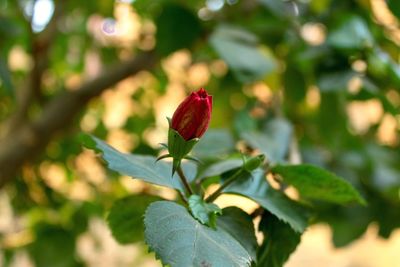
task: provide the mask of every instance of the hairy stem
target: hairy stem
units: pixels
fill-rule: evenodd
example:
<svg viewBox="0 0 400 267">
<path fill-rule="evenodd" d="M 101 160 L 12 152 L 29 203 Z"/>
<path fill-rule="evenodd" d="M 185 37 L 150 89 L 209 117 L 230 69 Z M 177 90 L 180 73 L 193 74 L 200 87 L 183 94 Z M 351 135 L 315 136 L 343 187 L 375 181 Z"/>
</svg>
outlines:
<svg viewBox="0 0 400 267">
<path fill-rule="evenodd" d="M 180 165 L 179 165 L 177 169 L 178 176 L 179 176 L 187 192 L 191 195 L 193 195 L 194 194 L 192 189 L 190 185 L 187 180 L 186 176 L 184 174 L 182 169 Z"/>
</svg>

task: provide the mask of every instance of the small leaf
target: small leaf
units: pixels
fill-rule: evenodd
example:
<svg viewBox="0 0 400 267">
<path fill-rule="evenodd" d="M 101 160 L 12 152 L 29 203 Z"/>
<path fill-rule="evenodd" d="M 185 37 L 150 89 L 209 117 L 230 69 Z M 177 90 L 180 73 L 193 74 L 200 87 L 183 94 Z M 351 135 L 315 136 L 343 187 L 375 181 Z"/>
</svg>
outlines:
<svg viewBox="0 0 400 267">
<path fill-rule="evenodd" d="M 223 26 L 219 26 L 212 35 L 210 39 L 210 43 L 211 45 L 232 70 L 238 80 L 246 83 L 255 81 L 261 79 L 276 67 L 273 58 L 264 53 L 262 53 L 258 46 L 257 39 L 254 35 L 242 29 L 225 25 Z"/>
<path fill-rule="evenodd" d="M 185 192 L 184 188 L 180 182 L 179 178 L 175 175 L 171 178 L 171 164 L 163 161 L 156 162 L 156 158 L 151 156 L 136 155 L 121 153 L 96 137 L 91 137 L 96 143 L 96 147 L 103 152 L 103 158 L 108 164 L 109 168 L 120 173 L 121 174 L 130 176 L 150 183 L 168 187 L 177 189 L 184 193 Z M 196 165 L 189 162 L 182 162 L 182 167 L 185 174 L 190 183 L 196 177 Z"/>
<path fill-rule="evenodd" d="M 338 177 L 332 173 L 312 165 L 305 164 L 301 165 L 279 165 L 272 168 L 272 172 L 281 176 L 285 182 L 295 187 L 303 197 L 316 200 L 320 200 L 340 204 L 346 204 L 350 202 L 357 202 L 361 204 L 366 204 L 365 200 L 360 195 L 352 186 L 350 183 L 343 179 Z"/>
<path fill-rule="evenodd" d="M 214 228 L 216 227 L 216 219 L 218 214 L 221 214 L 221 210 L 216 204 L 212 203 L 208 203 L 203 200 L 200 196 L 196 195 L 193 195 L 188 198 L 189 206 L 190 210 L 193 216 L 197 219 L 203 224 L 207 225 Z"/>
<path fill-rule="evenodd" d="M 169 265 L 174 267 L 203 266 L 234 267 L 241 267 L 250 266 L 251 258 L 245 249 L 230 235 L 221 229 L 214 230 L 201 224 L 190 215 L 185 208 L 175 203 L 167 201 L 159 201 L 150 205 L 145 214 L 145 233 L 146 241 L 149 246 L 161 260 L 164 265 Z"/>
<path fill-rule="evenodd" d="M 264 236 L 264 240 L 258 252 L 258 266 L 262 267 L 266 266 L 271 267 L 282 267 L 289 257 L 292 252 L 294 252 L 297 246 L 300 242 L 300 234 L 295 232 L 290 226 L 283 222 L 273 215 L 269 213 L 264 213 L 261 221 L 259 226 L 259 230 L 263 232 Z"/>
<path fill-rule="evenodd" d="M 287 121 L 283 119 L 273 119 L 266 124 L 265 128 L 262 133 L 258 132 L 245 132 L 240 135 L 251 147 L 259 149 L 262 153 L 266 155 L 268 161 L 272 163 L 283 162 L 288 150 L 292 134 L 292 128 L 291 124 Z"/>
<path fill-rule="evenodd" d="M 267 181 L 265 177 L 264 170 L 258 169 L 249 174 L 245 172 L 242 174 L 248 177 L 242 177 L 233 183 L 224 190 L 225 193 L 232 193 L 242 195 L 251 199 L 276 216 L 281 220 L 288 223 L 296 232 L 303 232 L 307 226 L 308 222 L 309 211 L 304 207 L 300 205 L 296 202 L 290 199 L 284 194 L 272 188 Z"/>
<path fill-rule="evenodd" d="M 236 207 L 227 207 L 222 210 L 222 215 L 217 218 L 217 222 L 218 228 L 223 229 L 238 241 L 247 251 L 254 261 L 256 261 L 257 239 L 256 241 L 254 225 L 251 216 L 242 210 Z"/>
<path fill-rule="evenodd" d="M 113 236 L 119 243 L 123 244 L 127 244 L 142 241 L 144 240 L 144 228 L 142 219 L 146 209 L 148 205 L 155 201 L 161 200 L 161 198 L 155 196 L 147 195 L 130 195 L 114 202 L 114 203 L 107 218 L 108 224 L 111 230 Z"/>
</svg>

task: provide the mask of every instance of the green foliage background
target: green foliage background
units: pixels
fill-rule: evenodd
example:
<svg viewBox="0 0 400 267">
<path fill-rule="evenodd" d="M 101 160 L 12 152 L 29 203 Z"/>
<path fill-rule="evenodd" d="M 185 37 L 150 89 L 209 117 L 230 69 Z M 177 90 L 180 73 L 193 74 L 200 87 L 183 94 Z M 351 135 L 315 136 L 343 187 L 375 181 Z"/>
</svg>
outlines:
<svg viewBox="0 0 400 267">
<path fill-rule="evenodd" d="M 322 201 L 337 197 L 321 193 L 323 197 L 313 195 L 313 181 L 302 180 L 303 190 L 299 189 L 305 202 L 315 207 L 312 223 L 326 222 L 333 229 L 333 244 L 340 248 L 360 237 L 372 222 L 379 224 L 379 235 L 387 239 L 400 224 L 400 171 L 399 130 L 400 126 L 399 5 L 393 0 L 379 7 L 387 12 L 384 19 L 376 13 L 377 7 L 367 0 L 333 0 L 286 1 L 274 0 L 222 1 L 223 7 L 213 12 L 205 8 L 210 1 L 154 1 L 138 0 L 128 3 L 109 1 L 54 1 L 54 16 L 43 31 L 32 30 L 28 9 L 30 1 L 0 0 L 0 182 L 2 193 L 12 207 L 12 228 L 0 229 L 0 243 L 4 266 L 9 265 L 17 251 L 27 250 L 37 266 L 86 266 L 76 249 L 76 241 L 88 228 L 93 218 L 104 219 L 126 203 L 136 203 L 135 209 L 127 212 L 139 218 L 148 204 L 162 195 L 159 188 L 141 184 L 132 190 L 124 178 L 104 168 L 99 159 L 82 147 L 83 139 L 80 133 L 86 132 L 105 140 L 128 140 L 127 152 L 157 156 L 159 152 L 157 133 L 167 133 L 158 119 L 172 114 L 160 114 L 160 110 L 172 110 L 179 101 L 172 97 L 195 90 L 197 85 L 203 86 L 213 95 L 214 105 L 211 129 L 193 152 L 206 163 L 200 168 L 205 168 L 234 152 L 237 147 L 243 150 L 258 149 L 273 163 L 295 163 L 299 160 L 322 167 L 342 177 L 359 190 L 367 202 L 367 206 L 341 206 Z M 133 106 L 126 120 L 114 125 L 105 119 L 111 90 L 120 91 L 135 88 L 128 97 Z M 116 38 L 101 30 L 127 15 L 118 15 L 118 6 L 125 6 L 140 24 L 138 33 L 124 33 L 128 40 Z M 140 220 L 134 226 L 122 223 L 124 218 L 109 216 L 110 225 L 121 223 L 121 229 L 112 233 L 120 243 L 140 242 L 144 234 Z M 290 227 L 274 230 L 278 221 L 275 216 L 259 230 L 281 238 L 294 232 Z M 265 196 L 276 197 L 266 188 L 245 192 L 230 187 L 230 192 L 249 195 L 272 207 Z M 82 154 L 92 159 L 90 170 L 100 168 L 97 181 L 84 172 L 77 161 Z M 208 76 L 203 83 L 189 81 L 190 71 L 202 73 L 204 67 Z M 287 222 L 300 230 L 305 227 L 304 220 L 282 217 Z M 263 262 L 274 261 L 281 265 L 288 256 L 279 254 L 276 259 L 262 255 Z M 356 120 L 369 119 L 371 111 L 376 117 L 360 127 Z M 279 250 L 279 244 L 264 242 L 263 247 L 272 246 L 270 251 Z M 27 58 L 25 66 L 15 67 L 22 55 Z M 73 187 L 90 194 L 81 197 L 73 192 Z M 359 107 L 357 119 L 351 114 L 355 106 Z M 62 186 L 57 186 L 57 177 L 62 177 Z M 149 160 L 143 157 L 134 159 L 138 162 Z M 161 102 L 167 97 L 175 102 Z M 297 244 L 287 244 L 292 251 Z M 126 89 L 120 89 L 122 79 Z M 111 24 L 103 24 L 107 17 Z M 297 177 L 289 177 L 294 184 Z M 263 214 L 264 221 L 271 214 Z M 96 68 L 104 70 L 100 75 Z M 174 58 L 180 63 L 172 64 Z"/>
</svg>

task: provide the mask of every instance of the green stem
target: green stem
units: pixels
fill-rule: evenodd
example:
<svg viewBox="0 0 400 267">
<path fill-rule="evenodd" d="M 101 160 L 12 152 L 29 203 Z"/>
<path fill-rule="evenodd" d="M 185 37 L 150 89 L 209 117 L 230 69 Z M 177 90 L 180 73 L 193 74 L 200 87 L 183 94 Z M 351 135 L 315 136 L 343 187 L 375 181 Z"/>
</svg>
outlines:
<svg viewBox="0 0 400 267">
<path fill-rule="evenodd" d="M 186 176 L 184 174 L 182 169 L 180 165 L 179 165 L 177 169 L 178 176 L 179 176 L 187 192 L 191 195 L 193 195 L 194 194 L 192 189 L 190 185 L 187 180 Z"/>
<path fill-rule="evenodd" d="M 178 193 L 182 201 L 187 205 L 188 205 L 188 202 L 184 194 L 179 190 L 177 190 Z"/>
<path fill-rule="evenodd" d="M 233 175 L 224 182 L 214 193 L 207 197 L 205 201 L 208 202 L 212 202 L 221 195 L 222 191 L 239 177 L 239 173 L 240 175 L 243 169 L 241 167 L 240 169 L 236 171 Z"/>
</svg>

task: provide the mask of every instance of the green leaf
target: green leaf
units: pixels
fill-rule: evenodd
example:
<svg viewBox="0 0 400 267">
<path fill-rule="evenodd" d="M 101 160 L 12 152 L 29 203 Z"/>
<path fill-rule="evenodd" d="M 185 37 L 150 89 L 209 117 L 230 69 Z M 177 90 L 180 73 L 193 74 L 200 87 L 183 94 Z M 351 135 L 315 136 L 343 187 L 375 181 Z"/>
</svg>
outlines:
<svg viewBox="0 0 400 267">
<path fill-rule="evenodd" d="M 366 204 L 365 200 L 360 195 L 349 182 L 325 170 L 312 165 L 305 164 L 301 165 L 279 165 L 272 168 L 272 172 L 281 176 L 284 182 L 294 186 L 299 192 L 302 197 L 316 200 L 320 200 L 340 204 L 346 204 L 352 202 L 357 202 L 361 204 Z"/>
<path fill-rule="evenodd" d="M 360 17 L 355 15 L 351 15 L 342 20 L 340 23 L 328 36 L 327 42 L 334 47 L 340 49 L 361 49 L 373 46 L 374 41 L 372 36 L 365 21 Z"/>
<path fill-rule="evenodd" d="M 288 223 L 296 232 L 303 232 L 307 226 L 308 222 L 308 210 L 294 201 L 290 199 L 284 194 L 272 188 L 265 178 L 264 170 L 258 169 L 249 174 L 243 171 L 244 176 L 240 178 L 229 186 L 223 191 L 226 193 L 232 193 L 242 195 L 251 199 L 260 204 L 264 208 L 276 216 L 283 221 Z M 251 178 L 247 176 L 251 174 Z"/>
<path fill-rule="evenodd" d="M 295 232 L 290 226 L 285 223 L 281 221 L 276 217 L 269 213 L 265 213 L 263 216 L 259 226 L 259 230 L 263 232 L 264 236 L 264 240 L 258 252 L 258 266 L 262 267 L 266 266 L 271 267 L 282 267 L 289 257 L 292 252 L 294 252 L 297 246 L 300 242 L 300 234 Z"/>
<path fill-rule="evenodd" d="M 119 243 L 123 244 L 127 244 L 142 241 L 144 240 L 144 228 L 142 219 L 149 204 L 155 201 L 161 200 L 161 198 L 155 196 L 147 195 L 130 195 L 114 202 L 109 214 L 107 218 L 108 224 L 113 236 Z"/>
<path fill-rule="evenodd" d="M 36 266 L 47 267 L 74 267 L 79 265 L 75 259 L 75 238 L 72 233 L 61 227 L 56 225 L 44 224 L 36 225 L 36 240 L 28 246 L 28 250 Z"/>
<path fill-rule="evenodd" d="M 362 236 L 365 232 L 373 219 L 371 216 L 370 211 L 366 207 L 358 206 L 345 207 L 336 205 L 332 205 L 327 207 L 322 205 L 322 209 L 318 212 L 317 222 L 328 223 L 332 230 L 332 240 L 335 247 L 344 247 L 348 245 L 353 241 Z"/>
<path fill-rule="evenodd" d="M 177 189 L 184 193 L 185 191 L 183 186 L 180 182 L 179 178 L 175 175 L 171 178 L 171 164 L 163 161 L 156 162 L 156 158 L 151 156 L 136 155 L 121 153 L 96 137 L 91 137 L 96 143 L 97 149 L 100 149 L 103 153 L 102 157 L 108 164 L 108 168 L 109 168 L 121 174 L 130 176 L 150 183 L 168 187 Z M 196 177 L 196 165 L 189 162 L 184 162 L 182 165 L 183 170 L 190 183 Z"/>
<path fill-rule="evenodd" d="M 295 10 L 293 6 L 293 4 L 285 2 L 281 0 L 258 0 L 258 1 L 271 11 L 275 16 L 282 18 L 286 18 L 295 16 Z"/>
<path fill-rule="evenodd" d="M 242 29 L 231 26 L 224 25 L 217 28 L 210 38 L 210 43 L 211 45 L 232 70 L 238 80 L 247 83 L 262 79 L 266 75 L 276 67 L 272 56 L 266 54 L 259 49 L 257 39 L 254 35 Z"/>
<path fill-rule="evenodd" d="M 222 210 L 222 215 L 217 218 L 217 224 L 219 229 L 223 229 L 238 241 L 247 251 L 253 260 L 256 261 L 257 239 L 256 241 L 254 225 L 251 216 L 242 210 L 236 207 L 227 207 Z"/>
<path fill-rule="evenodd" d="M 348 82 L 357 74 L 355 72 L 348 70 L 344 71 L 327 73 L 322 75 L 318 78 L 318 86 L 322 92 L 341 91 L 346 91 L 348 86 Z"/>
<path fill-rule="evenodd" d="M 386 0 L 386 2 L 389 8 L 394 15 L 399 19 L 400 19 L 400 2 L 397 0 Z"/>
<path fill-rule="evenodd" d="M 199 178 L 203 178 L 217 176 L 230 170 L 238 168 L 242 166 L 243 164 L 243 160 L 241 159 L 227 159 L 229 160 L 220 161 L 216 163 L 211 165 L 206 169 L 199 175 Z"/>
<path fill-rule="evenodd" d="M 146 241 L 149 246 L 161 260 L 164 265 L 169 265 L 175 267 L 183 267 L 192 266 L 196 267 L 207 266 L 230 267 L 241 267 L 250 266 L 251 258 L 245 249 L 230 235 L 221 229 L 214 230 L 201 224 L 190 215 L 185 208 L 175 203 L 166 201 L 159 201 L 150 205 L 145 214 L 145 233 Z"/>
<path fill-rule="evenodd" d="M 288 150 L 291 139 L 292 133 L 292 127 L 289 122 L 283 119 L 273 119 L 266 124 L 265 128 L 262 133 L 258 132 L 243 132 L 241 136 L 251 147 L 259 149 L 262 153 L 266 155 L 268 161 L 272 163 L 283 162 Z"/>
<path fill-rule="evenodd" d="M 165 56 L 177 50 L 184 48 L 189 48 L 200 35 L 202 30 L 199 20 L 195 14 L 183 6 L 174 4 L 169 4 L 164 6 L 160 15 L 156 18 L 155 23 L 157 28 L 156 37 L 157 42 L 156 49 L 161 55 Z"/>
<path fill-rule="evenodd" d="M 233 138 L 231 134 L 228 130 L 224 129 L 209 129 L 200 140 L 197 144 L 192 151 L 193 155 L 200 158 L 217 158 L 222 157 L 227 155 L 234 150 L 235 146 Z"/>
<path fill-rule="evenodd" d="M 190 210 L 193 216 L 203 224 L 207 225 L 214 228 L 216 227 L 216 219 L 218 214 L 221 214 L 221 210 L 216 204 L 212 203 L 208 203 L 203 200 L 200 196 L 196 195 L 191 195 L 188 200 Z"/>
</svg>

